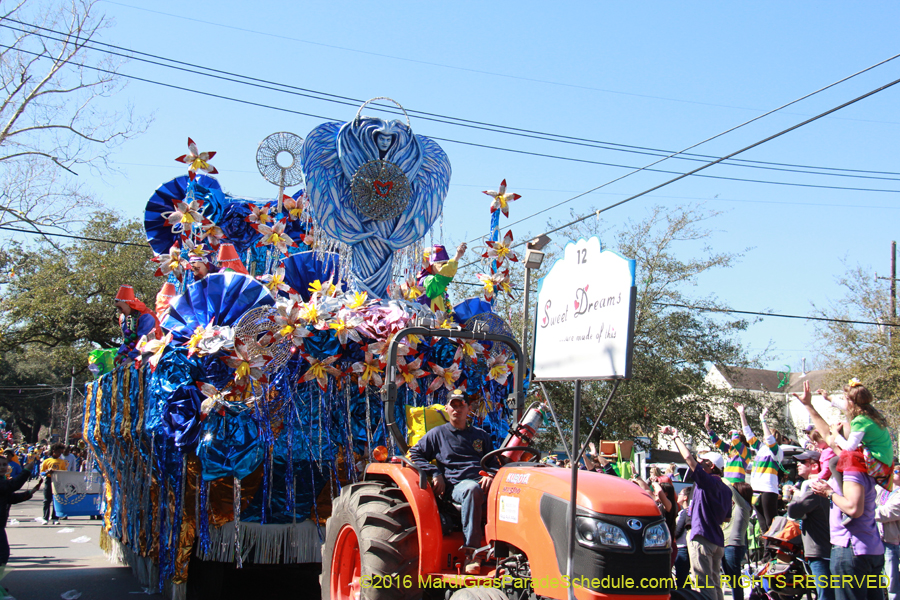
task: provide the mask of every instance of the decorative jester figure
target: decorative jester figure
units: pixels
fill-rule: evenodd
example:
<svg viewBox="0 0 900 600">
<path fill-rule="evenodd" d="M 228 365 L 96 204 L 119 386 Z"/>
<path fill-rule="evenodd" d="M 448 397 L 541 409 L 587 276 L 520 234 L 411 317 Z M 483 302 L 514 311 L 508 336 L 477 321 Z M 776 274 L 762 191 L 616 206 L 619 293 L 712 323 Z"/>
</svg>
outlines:
<svg viewBox="0 0 900 600">
<path fill-rule="evenodd" d="M 438 244 L 432 248 L 428 257 L 429 265 L 421 270 L 417 278 L 417 285 L 424 290 L 424 294 L 416 300 L 435 311 L 447 312 L 444 300 L 444 293 L 458 270 L 458 262 L 466 252 L 467 246 L 465 242 L 458 246 L 454 259 L 450 259 L 444 246 Z"/>
</svg>

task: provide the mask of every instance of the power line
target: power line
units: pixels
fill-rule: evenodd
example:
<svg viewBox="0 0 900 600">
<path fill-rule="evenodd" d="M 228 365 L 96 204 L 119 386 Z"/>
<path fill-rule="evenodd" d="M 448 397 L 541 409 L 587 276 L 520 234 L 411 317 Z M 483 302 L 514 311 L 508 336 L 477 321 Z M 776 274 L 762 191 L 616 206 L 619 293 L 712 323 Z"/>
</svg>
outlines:
<svg viewBox="0 0 900 600">
<path fill-rule="evenodd" d="M 652 305 L 708 312 L 730 313 L 782 318 L 801 319 L 826 322 L 835 322 L 848 324 L 871 325 L 893 327 L 900 326 L 900 324 L 881 323 L 868 321 L 829 318 L 766 312 L 716 308 L 686 305 L 682 304 L 654 302 Z M 135 243 L 63 234 L 26 230 L 20 230 L 7 227 L 0 227 L 2 229 L 17 231 L 37 235 L 54 236 L 101 242 L 117 245 L 134 245 L 144 247 L 150 246 Z M 13 389 L 29 389 L 29 386 L 0 386 L 0 395 L 2 390 Z M 482 283 L 454 281 L 454 284 L 481 287 Z M 60 390 L 65 391 L 68 387 L 54 388 L 49 388 L 42 386 L 33 386 L 35 390 Z M 522 288 L 511 288 L 515 291 L 522 291 Z"/>
<path fill-rule="evenodd" d="M 260 108 L 264 108 L 297 115 L 332 121 L 340 121 L 337 118 L 310 113 L 203 91 L 167 83 L 78 63 L 77 66 L 150 84 Z M 683 175 L 678 172 L 644 167 L 637 168 L 632 166 L 532 152 L 438 137 L 431 137 L 436 140 L 500 151 L 575 162 L 629 169 L 635 172 L 644 170 L 669 174 Z M 900 193 L 900 190 L 819 185 L 738 178 L 702 174 L 695 177 L 797 187 L 867 192 Z M 709 163 L 688 173 L 690 176 L 711 165 Z M 566 201 L 572 200 L 605 186 L 600 186 Z M 38 53 L 22 50 L 18 50 L 38 57 Z M 613 180 L 617 181 L 631 174 L 630 173 Z M 12 47 L 0 44 L 0 48 L 10 48 Z M 725 159 L 720 159 L 711 164 L 717 164 Z"/>
<path fill-rule="evenodd" d="M 689 305 L 670 303 L 653 302 L 652 305 L 676 308 L 681 308 L 703 312 L 715 312 L 741 314 L 759 316 L 809 320 L 823 322 L 831 322 L 847 324 L 869 325 L 889 327 L 900 327 L 900 324 L 865 321 L 819 317 L 752 311 L 693 306 Z"/>
<path fill-rule="evenodd" d="M 317 46 L 419 64 L 525 81 L 572 88 L 603 92 L 613 94 L 683 103 L 734 109 L 756 111 L 760 110 L 755 108 L 721 104 L 620 91 L 568 83 L 551 81 L 475 69 L 396 56 L 317 42 L 266 32 L 203 20 L 192 17 L 164 12 L 117 2 L 110 0 L 103 0 L 107 3 L 170 17 L 213 26 Z M 866 119 L 856 119 L 844 117 L 837 117 L 846 120 L 898 124 L 890 121 L 874 121 Z"/>
<path fill-rule="evenodd" d="M 99 41 L 91 41 L 87 48 L 113 55 L 180 71 L 267 90 L 296 95 L 312 99 L 356 107 L 364 100 L 329 93 L 258 78 L 186 62 Z M 670 151 L 646 147 L 609 142 L 494 124 L 411 109 L 406 110 L 425 120 L 516 136 L 586 147 L 701 162 L 715 157 L 707 155 Z M 739 159 L 728 164 L 732 166 L 819 175 L 894 181 L 900 180 L 896 177 L 882 177 L 877 175 L 900 175 L 900 173 L 802 165 Z M 898 54 L 775 109 L 767 112 L 720 134 L 720 136 L 852 78 L 900 57 Z M 13 19 L 6 19 L 23 26 L 50 32 L 65 36 L 64 32 Z M 28 30 L 14 27 L 0 22 L 0 26 L 19 32 L 27 32 L 40 37 L 60 42 L 65 41 Z M 374 104 L 379 109 L 392 114 L 401 114 L 395 107 Z M 600 165 L 632 169 L 636 167 L 591 161 L 581 161 Z M 542 154 L 534 154 L 543 157 L 580 161 L 573 158 Z M 103 49 L 98 46 L 120 50 L 128 54 Z M 434 138 L 442 141 L 465 143 L 455 140 Z M 157 60 L 150 60 L 136 55 L 150 57 Z M 770 182 L 750 180 L 761 184 Z M 671 174 L 676 173 L 672 171 L 659 171 Z M 166 64 L 157 61 L 165 61 L 174 64 Z M 184 65 L 191 68 L 180 67 L 174 65 Z M 492 146 L 481 146 L 498 150 Z M 864 175 L 853 173 L 869 173 Z"/>
<path fill-rule="evenodd" d="M 698 171 L 710 167 L 727 159 L 761 145 L 826 116 L 900 83 L 900 79 L 895 80 L 801 122 L 734 152 L 702 166 L 612 204 L 602 209 L 597 210 L 543 233 L 545 235 L 564 229 L 594 216 L 598 216 L 602 213 L 694 174 Z M 517 224 L 565 204 L 606 186 L 612 182 L 608 182 L 541 210 L 507 225 L 507 227 Z M 523 245 L 527 241 L 520 241 L 512 246 L 516 247 Z M 469 266 L 479 261 L 475 261 L 462 266 Z M 481 238 L 475 238 L 469 242 L 474 242 Z"/>
<path fill-rule="evenodd" d="M 131 242 L 81 236 L 69 234 L 53 233 L 45 232 L 38 230 L 35 231 L 15 228 L 7 226 L 0 226 L 0 230 L 4 230 L 37 235 L 49 236 L 67 238 L 88 241 L 92 241 L 111 244 L 135 246 L 139 247 L 150 248 L 149 244 L 143 244 Z"/>
</svg>

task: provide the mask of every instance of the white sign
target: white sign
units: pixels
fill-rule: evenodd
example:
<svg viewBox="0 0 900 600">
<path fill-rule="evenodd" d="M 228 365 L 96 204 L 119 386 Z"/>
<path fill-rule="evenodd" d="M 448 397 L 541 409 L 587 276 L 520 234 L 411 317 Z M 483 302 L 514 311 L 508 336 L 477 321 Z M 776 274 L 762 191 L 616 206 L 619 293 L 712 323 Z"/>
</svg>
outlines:
<svg viewBox="0 0 900 600">
<path fill-rule="evenodd" d="M 563 258 L 557 261 L 540 283 L 535 322 L 533 361 L 534 380 L 617 379 L 630 379 L 635 305 L 635 261 L 608 250 L 602 251 L 599 238 L 592 237 L 567 244 Z"/>
<path fill-rule="evenodd" d="M 498 520 L 513 523 L 518 523 L 519 509 L 519 497 L 499 496 L 499 509 Z"/>
</svg>

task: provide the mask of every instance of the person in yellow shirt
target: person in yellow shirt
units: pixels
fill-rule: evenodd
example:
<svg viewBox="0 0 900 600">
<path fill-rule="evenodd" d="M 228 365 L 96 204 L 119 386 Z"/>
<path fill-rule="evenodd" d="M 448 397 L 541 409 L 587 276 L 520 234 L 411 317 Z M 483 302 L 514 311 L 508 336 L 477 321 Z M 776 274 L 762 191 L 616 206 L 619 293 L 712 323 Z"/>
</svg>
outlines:
<svg viewBox="0 0 900 600">
<path fill-rule="evenodd" d="M 60 456 L 66 447 L 62 444 L 57 443 L 51 447 L 51 457 L 45 459 L 41 464 L 40 472 L 42 477 L 47 479 L 44 489 L 44 498 L 43 513 L 44 525 L 49 523 L 56 524 L 60 524 L 53 505 L 51 478 L 52 471 L 67 471 L 67 461 Z"/>
</svg>

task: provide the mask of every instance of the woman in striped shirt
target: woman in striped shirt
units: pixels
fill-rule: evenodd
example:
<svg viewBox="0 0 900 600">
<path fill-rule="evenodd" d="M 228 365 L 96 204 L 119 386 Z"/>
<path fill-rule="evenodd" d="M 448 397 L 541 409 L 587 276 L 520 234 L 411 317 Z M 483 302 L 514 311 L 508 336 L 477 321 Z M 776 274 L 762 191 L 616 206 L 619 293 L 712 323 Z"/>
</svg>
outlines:
<svg viewBox="0 0 900 600">
<path fill-rule="evenodd" d="M 780 491 L 778 479 L 780 464 L 783 459 L 783 453 L 771 432 L 765 420 L 767 409 L 763 409 L 759 416 L 763 428 L 764 444 L 757 439 L 747 422 L 744 405 L 735 402 L 734 406 L 740 416 L 743 432 L 749 445 L 755 453 L 750 481 L 753 491 L 759 494 L 756 510 L 762 533 L 767 531 L 773 518 L 777 515 L 777 508 Z"/>
</svg>

